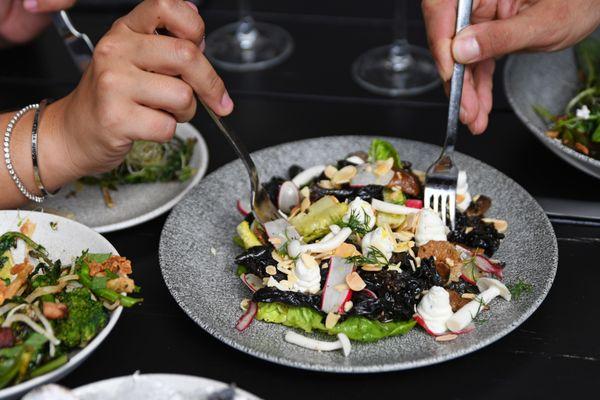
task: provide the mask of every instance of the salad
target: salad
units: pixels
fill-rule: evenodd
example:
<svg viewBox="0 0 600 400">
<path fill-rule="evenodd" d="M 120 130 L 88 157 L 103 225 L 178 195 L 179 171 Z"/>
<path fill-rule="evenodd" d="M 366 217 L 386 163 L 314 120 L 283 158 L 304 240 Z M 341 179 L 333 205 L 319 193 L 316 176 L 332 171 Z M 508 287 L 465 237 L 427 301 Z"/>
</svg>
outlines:
<svg viewBox="0 0 600 400">
<path fill-rule="evenodd" d="M 535 111 L 543 118 L 550 123 L 549 129 L 546 135 L 579 152 L 600 160 L 600 40 L 589 37 L 576 46 L 575 50 L 580 70 L 581 88 L 577 95 L 570 100 L 562 114 L 554 115 L 542 107 L 535 107 Z"/>
<path fill-rule="evenodd" d="M 106 206 L 110 208 L 115 207 L 109 190 L 118 190 L 118 185 L 144 183 L 177 181 L 182 182 L 189 180 L 196 172 L 190 165 L 197 139 L 192 138 L 184 140 L 176 136 L 172 140 L 166 143 L 158 143 L 147 141 L 136 141 L 123 162 L 112 171 L 95 176 L 82 177 L 79 182 L 88 185 L 96 185 L 100 187 Z M 77 195 L 76 192 L 71 192 L 69 196 Z"/>
<path fill-rule="evenodd" d="M 465 171 L 460 172 L 458 181 L 456 225 L 454 231 L 444 225 L 439 215 L 423 207 L 423 187 L 424 173 L 411 168 L 411 163 L 400 158 L 398 152 L 389 142 L 374 139 L 368 153 L 357 152 L 330 164 L 303 168 L 293 165 L 288 172 L 289 178 L 274 177 L 265 186 L 271 198 L 280 210 L 281 218 L 262 225 L 252 217 L 248 203 L 240 200 L 237 206 L 245 218 L 238 226 L 234 241 L 245 250 L 235 258 L 238 275 L 249 290 L 249 298 L 243 300 L 241 306 L 245 311 L 235 327 L 240 331 L 247 329 L 254 319 L 284 325 L 307 333 L 320 332 L 337 336 L 337 341 L 321 341 L 289 330 L 284 338 L 289 342 L 320 351 L 342 349 L 346 355 L 351 347 L 351 341 L 372 342 L 392 336 L 406 334 L 417 324 L 439 341 L 447 341 L 475 329 L 474 321 L 495 297 L 511 298 L 510 290 L 501 282 L 505 263 L 492 258 L 499 247 L 507 229 L 507 221 L 484 217 L 493 202 L 484 195 L 470 196 Z"/>
<path fill-rule="evenodd" d="M 44 247 L 30 239 L 36 225 L 27 220 L 18 231 L 6 232 L 0 236 L 0 388 L 14 385 L 50 372 L 67 363 L 72 351 L 85 347 L 108 323 L 111 311 L 120 306 L 130 307 L 143 300 L 127 296 L 140 290 L 129 276 L 132 271 L 130 261 L 123 257 L 107 254 L 98 254 L 84 251 L 69 265 L 64 265 L 58 260 L 52 260 Z"/>
</svg>

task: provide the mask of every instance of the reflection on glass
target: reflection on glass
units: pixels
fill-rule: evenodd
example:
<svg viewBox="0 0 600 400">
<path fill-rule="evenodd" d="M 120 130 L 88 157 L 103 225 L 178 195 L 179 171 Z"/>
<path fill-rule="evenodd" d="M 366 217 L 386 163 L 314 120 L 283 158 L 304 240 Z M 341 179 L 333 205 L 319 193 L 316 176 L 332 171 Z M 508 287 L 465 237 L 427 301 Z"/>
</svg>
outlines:
<svg viewBox="0 0 600 400">
<path fill-rule="evenodd" d="M 394 9 L 394 39 L 391 44 L 371 49 L 360 56 L 352 65 L 352 74 L 357 83 L 365 89 L 374 93 L 391 96 L 416 95 L 424 92 L 437 86 L 440 82 L 433 60 L 427 49 L 410 45 L 407 39 L 407 4 L 409 0 L 395 0 Z"/>
<path fill-rule="evenodd" d="M 205 53 L 214 65 L 227 71 L 254 71 L 269 68 L 282 62 L 289 57 L 293 48 L 293 41 L 288 32 L 275 25 L 255 21 L 252 16 L 250 10 L 249 0 L 239 0 L 240 20 L 224 26 L 209 34 L 206 40 L 206 48 Z"/>
</svg>

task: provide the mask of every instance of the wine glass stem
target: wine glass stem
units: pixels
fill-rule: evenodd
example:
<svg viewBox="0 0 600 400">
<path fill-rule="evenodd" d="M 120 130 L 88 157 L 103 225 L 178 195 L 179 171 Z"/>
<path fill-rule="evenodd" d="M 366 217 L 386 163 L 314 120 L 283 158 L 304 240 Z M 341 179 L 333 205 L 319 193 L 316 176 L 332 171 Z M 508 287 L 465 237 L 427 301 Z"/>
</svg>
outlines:
<svg viewBox="0 0 600 400">
<path fill-rule="evenodd" d="M 390 63 L 393 70 L 399 72 L 406 70 L 410 66 L 413 61 L 409 51 L 409 47 L 407 29 L 408 22 L 407 11 L 407 4 L 408 0 L 394 0 L 393 29 L 393 42 L 390 51 Z"/>
<path fill-rule="evenodd" d="M 239 4 L 240 18 L 239 26 L 236 33 L 236 38 L 238 41 L 241 48 L 245 50 L 250 50 L 255 44 L 258 33 L 256 29 L 254 20 L 251 14 L 250 1 L 248 0 L 239 0 Z"/>
</svg>

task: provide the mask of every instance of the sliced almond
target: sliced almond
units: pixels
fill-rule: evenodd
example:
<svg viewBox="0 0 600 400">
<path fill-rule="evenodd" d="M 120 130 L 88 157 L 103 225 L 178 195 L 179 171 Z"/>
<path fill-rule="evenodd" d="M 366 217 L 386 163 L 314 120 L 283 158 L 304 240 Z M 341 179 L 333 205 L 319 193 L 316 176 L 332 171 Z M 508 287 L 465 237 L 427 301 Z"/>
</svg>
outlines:
<svg viewBox="0 0 600 400">
<path fill-rule="evenodd" d="M 363 290 L 366 286 L 366 285 L 364 281 L 357 272 L 354 271 L 347 275 L 346 274 L 345 280 L 347 284 L 350 289 L 356 292 Z"/>
<path fill-rule="evenodd" d="M 325 327 L 328 329 L 330 329 L 334 327 L 338 322 L 341 316 L 338 314 L 331 312 L 329 314 L 328 312 L 325 322 Z"/>
<path fill-rule="evenodd" d="M 277 269 L 276 267 L 272 265 L 268 265 L 265 269 L 266 273 L 272 276 L 276 274 L 277 273 Z"/>
<path fill-rule="evenodd" d="M 331 182 L 336 185 L 339 185 L 347 183 L 356 175 L 357 171 L 355 166 L 348 165 L 336 172 L 332 178 L 331 177 Z"/>
<path fill-rule="evenodd" d="M 393 252 L 397 253 L 401 253 L 406 252 L 409 250 L 408 242 L 402 242 L 395 245 Z"/>
<path fill-rule="evenodd" d="M 455 340 L 458 336 L 459 335 L 453 334 L 447 334 L 445 335 L 437 336 L 435 340 L 439 342 L 443 342 Z"/>
<path fill-rule="evenodd" d="M 303 263 L 306 267 L 310 269 L 313 268 L 318 268 L 319 265 L 315 259 L 315 258 L 310 255 L 305 253 L 306 254 L 302 254 L 300 257 Z"/>
<path fill-rule="evenodd" d="M 386 160 L 382 161 L 377 161 L 373 173 L 378 176 L 381 176 L 389 172 L 392 168 L 394 163 L 394 159 L 391 157 Z"/>
<path fill-rule="evenodd" d="M 300 191 L 300 194 L 305 198 L 311 197 L 310 196 L 310 190 L 308 186 L 304 186 Z"/>
<path fill-rule="evenodd" d="M 289 215 L 288 218 L 292 218 L 297 215 L 302 211 L 303 211 L 300 206 L 296 206 L 291 210 Z"/>
<path fill-rule="evenodd" d="M 293 285 L 299 281 L 299 279 L 292 270 L 288 275 L 287 278 L 289 279 L 287 279 L 291 286 L 292 285 Z"/>
<path fill-rule="evenodd" d="M 445 262 L 449 267 L 453 267 L 455 263 L 454 262 L 452 259 L 448 258 L 447 259 L 446 257 Z"/>
<path fill-rule="evenodd" d="M 305 197 L 301 202 L 300 207 L 300 211 L 303 212 L 304 212 L 310 207 L 311 203 L 311 202 L 309 197 Z"/>
<path fill-rule="evenodd" d="M 481 220 L 487 223 L 492 223 L 497 231 L 500 233 L 504 233 L 507 231 L 508 225 L 507 221 L 498 219 L 488 218 L 484 218 Z"/>
<path fill-rule="evenodd" d="M 325 189 L 333 189 L 333 186 L 331 181 L 329 180 L 322 180 L 318 182 L 318 186 Z"/>
<path fill-rule="evenodd" d="M 324 170 L 324 175 L 331 180 L 338 171 L 338 169 L 332 165 L 328 165 Z"/>
<path fill-rule="evenodd" d="M 275 247 L 279 247 L 282 243 L 282 239 L 278 237 L 272 237 L 274 238 L 269 238 L 268 241 Z"/>
<path fill-rule="evenodd" d="M 273 250 L 271 254 L 272 258 L 279 263 L 285 260 L 280 253 L 279 253 L 275 250 Z"/>
<path fill-rule="evenodd" d="M 349 300 L 345 303 L 344 304 L 344 310 L 345 312 L 349 312 L 352 308 L 353 306 L 353 302 Z"/>
<path fill-rule="evenodd" d="M 361 266 L 361 269 L 371 272 L 378 272 L 382 270 L 382 267 L 378 265 L 368 264 Z"/>
<path fill-rule="evenodd" d="M 465 233 L 467 234 L 471 232 L 472 230 L 473 232 L 473 227 L 466 227 L 465 229 Z"/>
<path fill-rule="evenodd" d="M 344 292 L 348 290 L 349 288 L 347 284 L 345 283 L 340 283 L 342 284 L 335 285 L 334 288 L 336 290 L 339 292 Z"/>
<path fill-rule="evenodd" d="M 426 176 L 426 172 L 424 171 L 413 169 L 412 171 L 417 177 L 422 184 L 425 184 Z"/>
<path fill-rule="evenodd" d="M 461 296 L 461 298 L 469 299 L 473 299 L 477 296 L 475 294 L 471 293 L 463 293 Z"/>
<path fill-rule="evenodd" d="M 395 237 L 400 241 L 402 242 L 406 242 L 414 238 L 414 233 L 407 231 L 402 230 L 395 233 Z"/>
<path fill-rule="evenodd" d="M 339 257 L 346 258 L 353 256 L 357 251 L 356 247 L 353 245 L 348 243 L 344 243 L 341 245 L 335 250 L 334 255 Z"/>
</svg>

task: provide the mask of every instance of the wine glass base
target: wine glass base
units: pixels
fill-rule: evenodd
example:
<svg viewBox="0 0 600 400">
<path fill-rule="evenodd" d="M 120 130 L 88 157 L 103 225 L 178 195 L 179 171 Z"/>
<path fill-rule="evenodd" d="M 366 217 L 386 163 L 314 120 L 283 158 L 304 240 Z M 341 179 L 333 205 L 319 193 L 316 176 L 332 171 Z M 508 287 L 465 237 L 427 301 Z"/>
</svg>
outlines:
<svg viewBox="0 0 600 400">
<path fill-rule="evenodd" d="M 256 35 L 252 39 L 251 43 L 243 44 L 238 38 L 237 33 L 241 23 L 239 21 L 221 27 L 207 36 L 205 54 L 213 65 L 224 70 L 237 72 L 252 71 L 266 69 L 281 63 L 289 57 L 293 49 L 293 40 L 289 33 L 278 26 L 260 22 L 255 22 Z"/>
<path fill-rule="evenodd" d="M 352 65 L 352 75 L 355 81 L 363 88 L 373 93 L 390 96 L 407 96 L 420 94 L 436 87 L 441 83 L 435 64 L 429 52 L 423 48 L 410 45 L 406 47 L 410 56 L 404 64 L 393 61 L 391 56 L 392 44 L 372 49 L 362 54 Z"/>
</svg>

